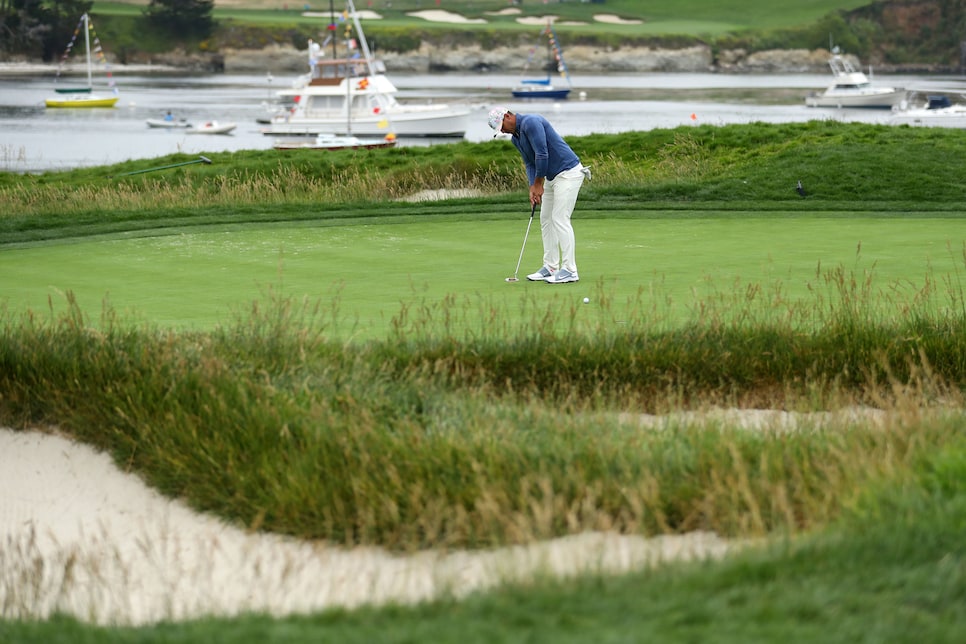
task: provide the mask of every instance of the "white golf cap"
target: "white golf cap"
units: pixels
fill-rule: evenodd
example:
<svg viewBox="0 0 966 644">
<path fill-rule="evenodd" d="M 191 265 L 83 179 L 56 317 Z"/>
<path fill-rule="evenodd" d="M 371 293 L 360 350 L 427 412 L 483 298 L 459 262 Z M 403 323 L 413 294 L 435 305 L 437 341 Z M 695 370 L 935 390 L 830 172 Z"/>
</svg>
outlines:
<svg viewBox="0 0 966 644">
<path fill-rule="evenodd" d="M 507 113 L 511 113 L 509 109 L 505 107 L 495 107 L 488 113 L 488 124 L 490 128 L 496 130 L 499 134 L 504 117 Z"/>
</svg>

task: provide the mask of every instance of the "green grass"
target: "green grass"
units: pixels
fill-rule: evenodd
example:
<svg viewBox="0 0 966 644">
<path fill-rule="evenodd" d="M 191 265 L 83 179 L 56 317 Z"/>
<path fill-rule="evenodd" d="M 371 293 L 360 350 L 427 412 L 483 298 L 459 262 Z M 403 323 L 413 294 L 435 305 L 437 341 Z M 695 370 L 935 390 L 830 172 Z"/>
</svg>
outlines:
<svg viewBox="0 0 966 644">
<path fill-rule="evenodd" d="M 847 25 L 842 13 L 870 4 L 865 0 L 823 0 L 779 5 L 761 1 L 720 3 L 698 0 L 662 5 L 625 0 L 611 1 L 605 5 L 579 2 L 552 3 L 524 2 L 518 7 L 520 14 L 497 14 L 509 5 L 501 0 L 450 2 L 440 6 L 418 0 L 395 2 L 356 2 L 357 10 L 374 10 L 382 17 L 365 21 L 367 36 L 385 50 L 412 51 L 425 39 L 450 46 L 459 43 L 487 48 L 500 44 L 517 45 L 533 41 L 535 26 L 518 22 L 519 17 L 541 18 L 548 15 L 559 17 L 557 29 L 572 44 L 614 47 L 631 44 L 676 47 L 704 43 L 742 48 L 824 47 L 830 33 L 852 53 L 863 54 L 883 44 L 881 30 L 871 29 L 867 22 L 858 27 Z M 270 42 L 290 43 L 301 48 L 326 19 L 303 15 L 303 5 L 251 0 L 215 7 L 213 14 L 220 27 L 211 39 L 197 45 L 204 51 L 225 47 L 261 47 Z M 150 38 L 150 50 L 164 50 L 164 45 L 129 21 L 138 15 L 145 2 L 99 2 L 95 11 L 101 31 L 115 43 L 123 43 L 126 53 L 139 50 L 138 43 Z M 416 10 L 441 9 L 486 22 L 457 24 L 429 21 L 408 15 Z M 638 23 L 616 24 L 595 20 L 594 16 L 605 12 Z M 310 5 L 313 12 L 328 11 L 325 1 Z"/>
<path fill-rule="evenodd" d="M 107 177 L 176 158 L 36 176 L 0 175 L 0 424 L 17 427 L 46 425 L 102 449 L 158 490 L 243 526 L 348 545 L 378 545 L 398 551 L 509 545 L 599 529 L 651 535 L 707 530 L 738 539 L 767 539 L 769 546 L 717 564 L 686 565 L 618 577 L 547 580 L 412 608 L 394 607 L 276 619 L 260 616 L 104 631 L 60 617 L 43 623 L 0 622 L 0 637 L 11 640 L 198 641 L 424 641 L 817 640 L 956 641 L 963 628 L 963 389 L 966 378 L 964 311 L 963 132 L 816 123 L 705 127 L 577 138 L 572 142 L 596 173 L 581 195 L 576 222 L 582 282 L 565 287 L 503 282 L 516 263 L 528 214 L 513 148 L 464 144 L 368 155 L 294 156 L 285 164 L 263 151 L 230 155 L 232 162 L 106 181 Z M 721 421 L 651 430 L 637 421 L 642 414 L 720 407 L 814 411 L 861 405 L 889 412 L 882 427 L 846 421 L 789 433 L 747 431 Z M 483 198 L 411 205 L 389 199 L 440 186 L 479 188 Z M 539 242 L 532 232 L 524 269 L 533 267 Z M 804 200 L 793 191 L 799 177 L 810 192 Z"/>
<path fill-rule="evenodd" d="M 634 0 L 609 0 L 604 4 L 565 2 L 546 5 L 538 1 L 524 2 L 518 7 L 521 13 L 510 15 L 493 15 L 509 6 L 505 0 L 450 0 L 441 5 L 419 0 L 394 0 L 390 3 L 380 0 L 370 3 L 360 0 L 354 3 L 359 11 L 372 10 L 384 17 L 372 23 L 412 26 L 431 26 L 432 22 L 405 16 L 410 12 L 425 10 L 443 10 L 476 19 L 485 18 L 492 26 L 513 27 L 518 16 L 536 16 L 555 15 L 567 20 L 583 20 L 598 29 L 606 28 L 625 33 L 650 29 L 652 25 L 661 33 L 704 33 L 741 28 L 764 29 L 795 26 L 814 21 L 833 11 L 849 10 L 868 5 L 867 0 L 819 0 L 781 5 L 762 1 L 733 0 L 729 2 L 712 2 L 708 0 L 688 0 L 670 5 L 644 3 Z M 263 0 L 246 0 L 228 5 L 216 4 L 214 12 L 216 19 L 231 18 L 263 23 L 298 20 L 303 12 L 302 4 L 289 4 L 289 10 L 282 10 L 280 3 Z M 141 1 L 97 3 L 97 11 L 107 14 L 131 13 L 131 6 L 146 6 L 148 2 Z M 643 25 L 607 25 L 593 20 L 594 14 L 613 14 L 629 20 L 634 19 L 645 21 Z M 327 0 L 310 3 L 313 12 L 328 11 Z M 335 2 L 336 11 L 341 11 L 345 3 Z M 681 31 L 674 25 L 688 25 Z"/>
<path fill-rule="evenodd" d="M 12 310 L 63 311 L 67 305 L 65 294 L 70 291 L 85 311 L 98 311 L 105 302 L 126 317 L 172 328 L 210 329 L 224 323 L 269 293 L 317 303 L 328 313 L 332 335 L 359 339 L 384 337 L 404 309 L 433 306 L 449 298 L 467 306 L 465 325 L 482 326 L 492 308 L 526 311 L 529 307 L 568 310 L 587 296 L 593 301 L 575 311 L 582 325 L 593 326 L 606 319 L 624 320 L 645 305 L 655 320 L 673 326 L 689 319 L 701 302 L 745 288 L 763 288 L 760 299 L 774 298 L 773 310 L 797 306 L 826 291 L 822 274 L 837 266 L 875 277 L 875 285 L 899 302 L 912 300 L 925 288 L 944 290 L 957 285 L 929 282 L 954 277 L 961 268 L 966 222 L 960 217 L 898 218 L 873 214 L 833 217 L 791 213 L 756 213 L 754 217 L 711 212 L 700 218 L 683 218 L 676 212 L 638 213 L 635 217 L 606 218 L 607 212 L 595 211 L 575 217 L 582 282 L 561 289 L 527 282 L 508 284 L 503 280 L 515 270 L 526 227 L 527 213 L 506 213 L 501 206 L 499 218 L 429 215 L 416 222 L 387 217 L 350 225 L 324 223 L 223 225 L 199 230 L 189 227 L 91 241 L 83 239 L 56 244 L 6 250 L 0 257 L 0 272 L 7 282 L 0 302 Z M 535 222 L 521 263 L 520 278 L 541 264 L 541 243 Z"/>
</svg>

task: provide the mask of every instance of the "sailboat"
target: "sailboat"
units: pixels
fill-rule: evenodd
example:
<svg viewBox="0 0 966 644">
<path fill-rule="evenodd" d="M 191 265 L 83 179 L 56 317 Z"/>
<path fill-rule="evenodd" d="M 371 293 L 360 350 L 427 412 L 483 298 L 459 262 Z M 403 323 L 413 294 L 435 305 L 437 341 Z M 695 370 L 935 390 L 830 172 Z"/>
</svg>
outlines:
<svg viewBox="0 0 966 644">
<path fill-rule="evenodd" d="M 569 73 L 566 66 L 558 40 L 550 22 L 549 21 L 542 33 L 547 36 L 548 53 L 549 61 L 547 79 L 524 79 L 512 92 L 513 97 L 518 98 L 565 99 L 569 96 L 571 83 Z M 556 69 L 567 82 L 567 87 L 556 87 L 551 83 L 550 69 Z"/>
<path fill-rule="evenodd" d="M 58 79 L 60 71 L 70 54 L 81 28 L 83 28 L 86 50 L 87 86 L 77 88 L 55 88 L 56 92 L 64 95 L 60 97 L 50 98 L 45 101 L 46 106 L 50 108 L 77 108 L 112 107 L 118 102 L 117 90 L 109 69 L 107 73 L 109 84 L 115 95 L 107 97 L 94 94 L 92 76 L 93 65 L 92 58 L 91 35 L 93 28 L 88 14 L 84 13 L 81 18 L 58 68 Z M 107 64 L 98 38 L 94 33 L 94 42 L 95 50 L 103 63 Z"/>
<path fill-rule="evenodd" d="M 332 58 L 323 58 L 320 45 L 310 42 L 310 71 L 296 81 L 291 89 L 279 91 L 276 95 L 292 108 L 285 113 L 276 115 L 262 131 L 265 135 L 282 136 L 286 135 L 353 134 L 360 136 L 385 136 L 390 129 L 399 137 L 463 137 L 469 125 L 470 107 L 438 103 L 401 103 L 396 100 L 397 89 L 385 73 L 384 62 L 373 58 L 352 0 L 346 0 L 346 28 L 350 19 L 355 37 L 349 38 L 348 29 L 344 38 L 356 52 L 340 59 L 336 57 L 337 27 L 334 17 L 328 26 L 328 40 L 332 42 Z"/>
</svg>

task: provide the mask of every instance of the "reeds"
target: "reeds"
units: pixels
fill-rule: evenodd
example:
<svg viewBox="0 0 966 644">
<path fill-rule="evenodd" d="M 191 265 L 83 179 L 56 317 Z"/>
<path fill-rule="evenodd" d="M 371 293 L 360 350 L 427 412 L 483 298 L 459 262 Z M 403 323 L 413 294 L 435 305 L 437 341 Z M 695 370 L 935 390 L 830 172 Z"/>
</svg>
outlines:
<svg viewBox="0 0 966 644">
<path fill-rule="evenodd" d="M 78 185 L 72 183 L 40 186 L 25 182 L 0 187 L 0 210 L 22 216 L 47 215 L 65 216 L 89 212 L 95 207 L 99 212 L 120 210 L 130 213 L 156 209 L 175 210 L 221 207 L 271 206 L 281 204 L 311 204 L 320 208 L 340 204 L 403 198 L 423 190 L 470 189 L 489 194 L 501 191 L 509 182 L 507 172 L 493 165 L 485 166 L 457 158 L 451 161 L 414 166 L 408 165 L 389 171 L 375 172 L 363 165 L 326 168 L 278 163 L 275 167 L 256 172 L 232 171 L 196 178 L 190 171 L 180 170 L 160 175 L 140 175 L 136 177 L 101 178 Z"/>
<path fill-rule="evenodd" d="M 347 342 L 331 333 L 337 309 L 274 297 L 232 325 L 204 333 L 178 333 L 122 324 L 109 309 L 93 325 L 77 307 L 49 320 L 5 315 L 0 346 L 0 421 L 16 425 L 47 423 L 103 449 L 165 493 L 252 528 L 349 544 L 377 544 L 406 551 L 434 547 L 489 547 L 596 530 L 651 534 L 708 530 L 735 537 L 817 529 L 831 521 L 865 486 L 908 470 L 911 462 L 962 437 L 958 414 L 966 372 L 964 320 L 937 300 L 933 287 L 897 303 L 874 287 L 871 276 L 859 279 L 836 269 L 817 276 L 824 289 L 811 306 L 789 304 L 778 292 L 749 286 L 700 302 L 692 323 L 652 327 L 648 318 L 615 324 L 603 315 L 593 327 L 582 327 L 576 316 L 555 325 L 541 324 L 547 314 L 534 305 L 522 319 L 496 307 L 449 300 L 441 306 L 401 311 L 395 331 L 385 341 Z M 723 407 L 769 407 L 804 413 L 840 408 L 887 410 L 887 418 L 798 416 L 794 429 L 671 416 L 658 428 L 637 419 L 641 413 Z"/>
</svg>

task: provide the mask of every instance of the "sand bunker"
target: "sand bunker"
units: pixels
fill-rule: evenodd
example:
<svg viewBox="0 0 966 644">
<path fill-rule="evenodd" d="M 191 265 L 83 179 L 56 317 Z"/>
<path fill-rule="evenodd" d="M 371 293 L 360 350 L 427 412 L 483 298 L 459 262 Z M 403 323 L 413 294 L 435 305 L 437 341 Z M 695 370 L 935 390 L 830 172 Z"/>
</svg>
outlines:
<svg viewBox="0 0 966 644">
<path fill-rule="evenodd" d="M 461 15 L 446 11 L 440 10 L 422 10 L 424 11 L 410 12 L 406 14 L 409 16 L 424 19 L 428 21 L 435 22 L 453 23 L 462 24 L 484 24 L 488 21 L 484 19 L 468 19 Z"/>
<path fill-rule="evenodd" d="M 543 26 L 549 22 L 554 24 L 559 18 L 559 16 L 553 15 L 548 15 L 546 16 L 538 16 L 522 17 L 515 19 L 519 24 Z"/>
<path fill-rule="evenodd" d="M 624 19 L 612 14 L 597 14 L 593 16 L 595 21 L 611 24 L 628 25 L 643 24 L 643 21 L 638 19 Z"/>
<path fill-rule="evenodd" d="M 536 17 L 527 17 L 517 18 L 516 21 L 520 24 L 535 26 L 544 26 L 549 22 L 555 25 L 562 26 L 575 26 L 586 25 L 586 22 L 576 21 L 559 21 L 559 16 L 549 15 L 548 16 Z"/>
<path fill-rule="evenodd" d="M 343 18 L 343 12 L 337 11 L 331 14 L 327 11 L 323 12 L 304 12 L 300 15 L 304 17 L 313 17 L 324 18 L 330 21 L 335 20 L 339 20 Z M 360 19 L 369 19 L 378 20 L 383 18 L 382 15 L 370 10 L 357 10 L 356 13 Z"/>
<path fill-rule="evenodd" d="M 0 430 L 0 619 L 43 619 L 59 612 L 104 625 L 134 625 L 211 616 L 229 617 L 247 612 L 261 612 L 277 616 L 388 602 L 410 603 L 446 596 L 458 597 L 508 581 L 526 581 L 544 573 L 564 577 L 582 572 L 619 572 L 639 569 L 664 561 L 719 557 L 735 547 L 708 532 L 648 539 L 604 533 L 588 533 L 533 545 L 472 552 L 425 552 L 403 557 L 377 548 L 346 549 L 242 530 L 163 497 L 135 477 L 119 470 L 107 455 L 60 436 L 38 432 Z"/>
</svg>

